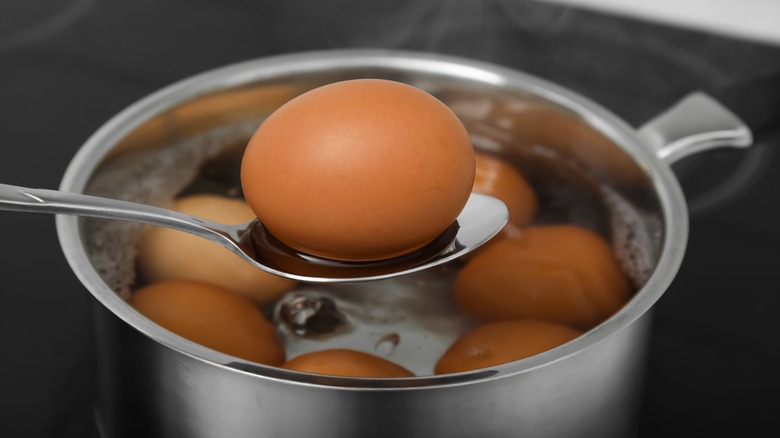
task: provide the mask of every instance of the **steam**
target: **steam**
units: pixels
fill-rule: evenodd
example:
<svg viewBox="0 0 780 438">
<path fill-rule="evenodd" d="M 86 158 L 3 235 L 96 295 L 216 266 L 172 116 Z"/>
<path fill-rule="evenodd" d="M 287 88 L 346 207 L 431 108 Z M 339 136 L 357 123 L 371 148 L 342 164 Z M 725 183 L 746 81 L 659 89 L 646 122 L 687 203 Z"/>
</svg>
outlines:
<svg viewBox="0 0 780 438">
<path fill-rule="evenodd" d="M 531 53 L 540 54 L 543 41 L 568 23 L 571 9 L 557 5 L 511 0 L 430 0 L 426 1 L 408 0 L 357 2 L 346 0 L 336 0 L 327 2 L 313 2 L 304 8 L 294 2 L 283 2 L 275 12 L 273 35 L 285 35 L 285 40 L 278 43 L 288 51 L 348 48 L 389 48 L 441 53 L 513 65 Z M 349 21 L 344 20 L 344 15 L 351 17 Z"/>
</svg>

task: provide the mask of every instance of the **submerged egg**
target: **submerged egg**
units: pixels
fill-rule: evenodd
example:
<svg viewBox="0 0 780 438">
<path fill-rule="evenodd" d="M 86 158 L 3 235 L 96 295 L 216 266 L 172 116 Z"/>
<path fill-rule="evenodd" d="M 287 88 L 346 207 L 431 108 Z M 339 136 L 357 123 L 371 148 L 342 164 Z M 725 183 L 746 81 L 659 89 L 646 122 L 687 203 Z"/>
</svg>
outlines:
<svg viewBox="0 0 780 438">
<path fill-rule="evenodd" d="M 194 280 L 214 284 L 242 294 L 258 301 L 266 301 L 276 298 L 296 285 L 295 281 L 271 274 L 254 267 L 229 250 L 211 241 L 186 233 L 163 227 L 152 227 L 142 237 L 139 243 L 139 268 L 145 279 L 152 282 L 177 279 Z M 254 213 L 244 201 L 216 195 L 203 194 L 187 196 L 174 201 L 170 208 L 176 211 L 217 222 L 233 224 L 243 223 L 255 218 Z"/>
<path fill-rule="evenodd" d="M 250 361 L 277 366 L 285 361 L 285 353 L 273 327 L 250 301 L 241 295 L 223 288 L 199 282 L 175 280 L 151 284 L 134 292 L 129 299 L 129 303 L 142 314 L 163 327 L 185 338 L 217 351 Z"/>
<path fill-rule="evenodd" d="M 242 187 L 248 203 L 271 234 L 294 249 L 317 256 L 340 260 L 376 260 L 402 255 L 418 249 L 431 242 L 454 222 L 468 199 L 474 180 L 474 151 L 467 131 L 456 115 L 438 99 L 420 89 L 394 81 L 371 79 L 360 79 L 334 83 L 314 89 L 287 102 L 264 121 L 252 137 L 243 156 L 241 172 Z"/>
<path fill-rule="evenodd" d="M 460 337 L 452 344 L 435 365 L 435 373 L 440 374 L 454 373 L 479 369 L 519 360 L 546 351 L 563 344 L 581 335 L 581 331 L 563 325 L 537 320 L 506 320 L 483 325 L 471 330 Z"/>
<path fill-rule="evenodd" d="M 593 327 L 616 311 L 627 301 L 630 294 L 629 283 L 608 243 L 596 233 L 574 225 L 529 226 L 520 235 L 505 239 L 489 246 L 470 260 L 459 273 L 454 284 L 455 300 L 463 312 L 481 321 L 491 321 L 514 318 L 532 318 L 560 323 L 583 329 Z"/>
<path fill-rule="evenodd" d="M 538 209 L 538 201 L 535 193 L 524 177 L 509 163 L 499 158 L 483 153 L 476 153 L 475 157 L 476 167 L 473 191 L 494 197 L 504 202 L 509 211 L 509 222 L 514 225 L 520 227 L 529 225 L 533 219 Z"/>
<path fill-rule="evenodd" d="M 296 357 L 284 364 L 282 368 L 309 373 L 352 377 L 375 378 L 389 378 L 414 377 L 413 373 L 401 366 L 383 358 L 363 352 L 346 349 L 330 349 L 307 353 Z"/>
</svg>

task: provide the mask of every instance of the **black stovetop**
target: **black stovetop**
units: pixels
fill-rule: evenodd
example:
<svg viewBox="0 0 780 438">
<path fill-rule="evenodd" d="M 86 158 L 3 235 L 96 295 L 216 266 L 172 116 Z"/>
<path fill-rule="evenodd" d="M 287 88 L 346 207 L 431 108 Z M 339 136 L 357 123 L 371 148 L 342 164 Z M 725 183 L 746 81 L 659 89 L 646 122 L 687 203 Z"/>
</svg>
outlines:
<svg viewBox="0 0 780 438">
<path fill-rule="evenodd" d="M 0 183 L 55 189 L 70 159 L 87 137 L 111 116 L 146 94 L 190 75 L 238 61 L 285 52 L 347 47 L 398 48 L 458 55 L 507 65 L 554 81 L 589 96 L 637 126 L 692 90 L 705 90 L 721 97 L 754 126 L 758 141 L 750 151 L 716 151 L 685 160 L 675 166 L 692 208 L 689 247 L 678 277 L 656 307 L 640 421 L 640 437 L 703 436 L 750 436 L 750 432 L 776 430 L 778 350 L 780 331 L 780 152 L 780 48 L 542 3 L 514 0 L 417 2 L 412 0 L 358 1 L 141 0 L 130 2 L 107 2 L 95 0 L 4 0 L 0 5 Z M 52 216 L 0 212 L 0 249 L 0 436 L 96 438 L 91 409 L 93 392 L 91 328 L 88 315 L 89 295 L 73 275 L 60 251 Z"/>
</svg>

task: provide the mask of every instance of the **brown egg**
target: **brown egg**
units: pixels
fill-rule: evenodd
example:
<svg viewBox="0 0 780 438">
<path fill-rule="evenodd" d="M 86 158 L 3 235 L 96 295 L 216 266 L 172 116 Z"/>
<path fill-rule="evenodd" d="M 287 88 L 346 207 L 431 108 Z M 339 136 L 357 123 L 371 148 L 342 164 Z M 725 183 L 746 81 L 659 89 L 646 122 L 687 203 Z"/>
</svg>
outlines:
<svg viewBox="0 0 780 438">
<path fill-rule="evenodd" d="M 433 96 L 412 86 L 388 80 L 362 79 L 334 83 L 312 90 L 286 103 L 265 120 L 251 139 L 243 157 L 241 173 L 242 185 L 247 201 L 271 234 L 293 248 L 312 255 L 341 260 L 374 260 L 398 256 L 423 247 L 448 228 L 455 220 L 467 201 L 474 181 L 474 152 L 467 131 L 454 113 Z"/>
<path fill-rule="evenodd" d="M 455 297 L 459 307 L 467 314 L 481 321 L 521 318 L 540 319 L 586 329 L 598 324 L 621 307 L 629 299 L 630 289 L 628 281 L 606 241 L 594 232 L 572 225 L 530 226 L 518 237 L 504 239 L 491 245 L 468 262 L 457 276 L 454 287 Z"/>
<path fill-rule="evenodd" d="M 530 224 L 538 209 L 538 201 L 535 193 L 523 176 L 511 165 L 502 159 L 483 153 L 476 153 L 475 157 L 476 167 L 473 191 L 495 197 L 505 203 L 509 211 L 509 221 L 516 226 L 522 227 Z"/>
<path fill-rule="evenodd" d="M 568 342 L 581 335 L 581 331 L 559 324 L 536 320 L 505 320 L 480 326 L 466 333 L 456 340 L 443 355 L 435 365 L 435 374 L 447 374 L 479 369 L 498 365 L 522 359 L 548 350 Z"/>
<path fill-rule="evenodd" d="M 157 283 L 141 288 L 131 295 L 129 302 L 134 308 L 159 325 L 185 338 L 217 351 L 254 362 L 277 366 L 285 361 L 285 353 L 278 339 L 274 328 L 248 299 L 234 292 L 208 284 L 190 281 L 175 280 Z"/>
<path fill-rule="evenodd" d="M 270 274 L 254 267 L 224 247 L 199 237 L 167 228 L 159 227 L 152 227 L 141 238 L 139 244 L 139 269 L 146 280 L 153 282 L 175 279 L 185 279 L 205 282 L 220 286 L 247 296 L 258 301 L 265 301 L 275 299 L 282 293 L 291 289 L 296 285 L 295 281 Z M 221 196 L 204 194 L 188 196 L 177 200 L 169 207 L 173 210 L 213 221 L 232 224 L 238 224 L 254 219 L 255 215 L 244 201 Z"/>
<path fill-rule="evenodd" d="M 515 361 L 538 354 L 564 344 L 581 335 L 581 331 L 563 325 L 550 322 L 529 319 L 492 322 L 470 330 L 457 339 L 444 353 L 434 368 L 435 374 L 447 374 L 480 369 Z"/>
<path fill-rule="evenodd" d="M 385 359 L 367 353 L 346 349 L 330 349 L 307 353 L 296 357 L 284 364 L 282 368 L 309 373 L 353 377 L 376 378 L 389 378 L 414 377 L 413 373 L 403 367 Z"/>
</svg>

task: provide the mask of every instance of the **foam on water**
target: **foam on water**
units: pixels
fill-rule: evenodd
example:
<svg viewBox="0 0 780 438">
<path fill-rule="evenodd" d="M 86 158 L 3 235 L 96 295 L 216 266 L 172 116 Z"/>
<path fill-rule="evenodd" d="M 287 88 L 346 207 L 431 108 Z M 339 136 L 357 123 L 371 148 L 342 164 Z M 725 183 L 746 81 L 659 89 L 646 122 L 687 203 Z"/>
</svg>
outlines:
<svg viewBox="0 0 780 438">
<path fill-rule="evenodd" d="M 95 174 L 85 191 L 88 194 L 165 207 L 186 187 L 195 179 L 202 164 L 239 142 L 246 142 L 258 125 L 257 120 L 215 128 L 164 148 L 135 151 L 122 154 L 105 163 Z M 85 244 L 90 261 L 109 287 L 126 299 L 137 279 L 135 260 L 137 256 L 136 242 L 145 229 L 145 225 L 127 222 L 89 218 L 83 221 Z"/>
<path fill-rule="evenodd" d="M 631 204 L 615 190 L 605 185 L 601 185 L 601 193 L 604 201 L 608 208 L 613 249 L 625 273 L 632 281 L 634 287 L 638 289 L 647 282 L 654 269 L 657 259 L 662 237 L 662 229 L 661 218 L 657 212 L 643 211 Z"/>
</svg>

